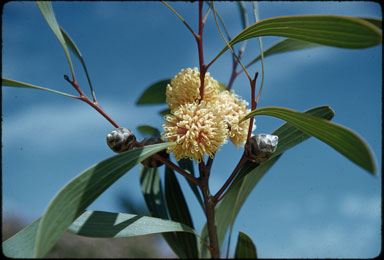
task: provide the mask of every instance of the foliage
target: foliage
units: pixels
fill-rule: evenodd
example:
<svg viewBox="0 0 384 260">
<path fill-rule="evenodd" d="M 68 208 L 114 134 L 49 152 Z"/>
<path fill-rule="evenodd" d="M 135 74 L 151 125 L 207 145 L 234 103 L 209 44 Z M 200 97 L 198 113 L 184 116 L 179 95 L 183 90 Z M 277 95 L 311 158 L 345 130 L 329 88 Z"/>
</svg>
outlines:
<svg viewBox="0 0 384 260">
<path fill-rule="evenodd" d="M 287 122 L 272 133 L 279 138 L 278 148 L 266 162 L 258 163 L 248 161 L 244 153 L 231 175 L 216 194 L 211 194 L 208 183 L 214 156 L 205 161 L 198 163 L 199 176 L 196 175 L 193 161 L 187 158 L 180 159 L 177 165 L 159 153 L 164 150 L 177 144 L 170 142 L 148 145 L 136 141 L 134 149 L 108 158 L 85 170 L 64 186 L 52 200 L 44 214 L 34 222 L 3 243 L 4 254 L 10 257 L 44 257 L 66 231 L 82 236 L 112 238 L 137 236 L 160 233 L 177 255 L 182 258 L 219 257 L 225 235 L 232 226 L 244 202 L 259 181 L 277 161 L 280 156 L 294 146 L 311 137 L 315 137 L 336 150 L 354 163 L 372 174 L 376 173 L 373 155 L 364 141 L 352 131 L 330 121 L 335 114 L 329 106 L 316 107 L 304 112 L 300 112 L 278 107 L 268 107 L 256 108 L 262 91 L 262 84 L 256 97 L 256 82 L 258 73 L 252 78 L 247 70 L 253 64 L 269 56 L 319 46 L 330 46 L 351 49 L 368 48 L 382 43 L 381 22 L 375 19 L 337 16 L 333 15 L 313 15 L 278 17 L 262 20 L 248 26 L 248 21 L 244 7 L 240 2 L 239 6 L 243 30 L 232 39 L 226 29 L 227 41 L 222 33 L 225 45 L 210 63 L 204 63 L 202 42 L 204 24 L 209 12 L 202 16 L 203 2 L 199 2 L 199 33 L 195 32 L 181 16 L 168 4 L 163 2 L 185 25 L 195 38 L 198 46 L 200 73 L 200 101 L 204 99 L 204 79 L 209 67 L 226 51 L 230 50 L 233 56 L 233 71 L 229 85 L 219 83 L 221 93 L 230 90 L 237 75 L 244 71 L 249 79 L 251 90 L 251 111 L 234 125 L 249 119 L 248 140 L 251 135 L 254 115 L 269 115 Z M 50 2 L 38 2 L 37 6 L 63 48 L 72 74 L 72 79 L 65 75 L 65 79 L 78 91 L 79 97 L 54 90 L 6 78 L 2 79 L 2 86 L 30 88 L 48 91 L 86 102 L 118 129 L 119 125 L 98 105 L 85 62 L 79 49 L 68 33 L 58 24 Z M 115 182 L 135 166 L 148 159 L 158 160 L 165 165 L 164 186 L 162 186 L 158 168 L 140 167 L 140 180 L 142 191 L 150 216 L 96 211 L 87 211 L 87 207 Z M 195 231 L 193 220 L 182 189 L 175 175 L 180 174 L 185 177 L 192 191 L 205 214 L 207 222 L 201 233 Z M 245 66 L 241 62 L 246 40 L 263 36 L 278 36 L 286 38 L 264 51 L 261 47 L 260 55 Z M 137 100 L 136 105 L 167 104 L 167 86 L 173 83 L 171 78 L 165 78 L 150 85 Z M 256 247 L 249 236 L 240 231 L 235 254 L 236 258 L 257 258 Z M 80 61 L 86 74 L 92 95 L 92 100 L 86 96 L 77 83 L 69 50 Z M 148 136 L 161 137 L 160 130 L 150 125 L 138 126 L 138 131 Z M 220 34 L 222 30 L 217 20 L 218 16 L 224 29 L 226 25 L 212 2 L 207 8 L 213 12 Z M 233 51 L 237 43 L 244 43 L 237 54 Z M 175 110 L 165 109 L 160 114 L 175 114 Z M 237 64 L 242 65 L 242 70 L 235 71 Z"/>
</svg>

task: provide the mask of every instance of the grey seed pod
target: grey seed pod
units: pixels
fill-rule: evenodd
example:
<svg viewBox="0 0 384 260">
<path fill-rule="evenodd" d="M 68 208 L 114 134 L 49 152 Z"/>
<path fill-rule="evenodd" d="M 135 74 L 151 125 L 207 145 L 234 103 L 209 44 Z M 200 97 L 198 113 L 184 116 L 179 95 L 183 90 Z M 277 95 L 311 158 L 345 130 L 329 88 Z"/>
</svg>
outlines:
<svg viewBox="0 0 384 260">
<path fill-rule="evenodd" d="M 155 168 L 160 166 L 164 164 L 158 160 L 157 160 L 151 156 L 140 163 L 149 168 Z M 148 145 L 162 143 L 164 142 L 159 138 L 157 137 L 147 137 L 140 141 L 140 143 L 145 146 Z M 169 158 L 169 154 L 164 150 L 161 151 L 157 153 L 157 154 L 163 157 L 168 158 Z"/>
<path fill-rule="evenodd" d="M 248 139 L 245 145 L 245 155 L 247 159 L 253 162 L 260 163 L 267 161 L 271 155 L 275 152 L 278 142 L 278 136 L 274 135 L 264 134 L 257 134 L 259 135 L 255 135 Z"/>
<path fill-rule="evenodd" d="M 133 133 L 129 129 L 125 128 L 116 128 L 109 133 L 106 138 L 108 146 L 116 153 L 120 153 L 131 150 L 136 142 L 136 138 Z"/>
</svg>

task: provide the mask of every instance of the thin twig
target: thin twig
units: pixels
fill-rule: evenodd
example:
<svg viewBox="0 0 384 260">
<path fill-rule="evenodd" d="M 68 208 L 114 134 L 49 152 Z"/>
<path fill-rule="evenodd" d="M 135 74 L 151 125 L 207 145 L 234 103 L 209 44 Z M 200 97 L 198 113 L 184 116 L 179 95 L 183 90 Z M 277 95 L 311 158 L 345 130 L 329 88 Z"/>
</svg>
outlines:
<svg viewBox="0 0 384 260">
<path fill-rule="evenodd" d="M 168 159 L 156 153 L 157 154 L 152 155 L 152 157 L 161 162 L 170 168 L 181 174 L 183 176 L 197 185 L 200 185 L 200 183 L 199 179 L 188 173 Z M 140 148 L 145 146 L 139 142 L 135 142 L 133 147 Z"/>
<path fill-rule="evenodd" d="M 210 12 L 211 8 L 208 8 L 208 9 L 203 19 L 202 23 L 205 24 Z"/>
<path fill-rule="evenodd" d="M 256 101 L 256 105 L 255 106 L 252 110 L 256 109 L 256 107 L 259 101 L 263 87 L 264 79 L 264 54 L 262 42 L 261 37 L 258 37 L 260 48 L 261 61 L 262 69 L 262 78 L 260 87 L 255 103 Z M 256 2 L 252 2 L 253 6 L 253 8 L 255 19 L 256 24 L 259 20 L 257 4 Z"/>
<path fill-rule="evenodd" d="M 241 65 L 249 80 L 251 82 L 252 80 L 248 72 L 242 63 L 237 55 L 236 55 L 231 46 L 225 38 L 222 32 L 221 31 L 220 27 L 217 20 L 215 7 L 213 1 L 212 3 L 212 7 L 215 20 L 217 27 L 221 36 L 225 42 L 228 48 L 232 53 L 232 55 L 236 58 L 237 62 Z M 210 62 L 207 66 L 207 67 L 211 65 L 214 61 L 216 58 Z"/>
<path fill-rule="evenodd" d="M 67 75 L 64 75 L 64 79 L 70 83 L 78 92 L 80 96 L 76 98 L 88 104 L 101 114 L 103 116 L 113 125 L 117 128 L 119 128 L 119 125 L 107 114 L 106 113 L 96 102 L 92 102 L 79 87 L 75 79 L 72 82 Z"/>
<path fill-rule="evenodd" d="M 207 70 L 207 66 L 204 64 L 203 45 L 203 30 L 204 26 L 202 14 L 203 5 L 203 1 L 199 1 L 199 33 L 197 37 L 195 37 L 197 42 L 198 48 L 199 57 L 200 73 L 200 90 L 199 88 L 200 93 L 200 97 L 199 102 L 204 98 L 205 79 L 205 75 Z"/>
<path fill-rule="evenodd" d="M 254 111 L 252 110 L 256 109 L 257 104 L 255 98 L 256 81 L 258 76 L 258 72 L 256 72 L 254 78 L 251 83 L 251 110 Z M 251 136 L 252 130 L 253 129 L 254 117 L 251 117 L 250 119 L 247 138 L 248 140 Z"/>
<path fill-rule="evenodd" d="M 190 174 L 189 174 L 186 172 L 181 168 L 175 164 L 173 162 L 162 156 L 157 154 L 155 154 L 151 156 L 160 161 L 167 166 L 172 169 L 176 171 L 186 178 L 192 182 L 197 185 L 200 185 L 200 182 L 198 178 L 196 178 Z"/>
<path fill-rule="evenodd" d="M 227 90 L 230 90 L 232 87 L 234 81 L 239 74 L 241 73 L 237 72 L 236 71 L 236 70 L 238 63 L 236 59 L 235 59 L 233 55 L 232 58 L 233 64 L 231 76 L 229 82 L 227 86 Z M 243 54 L 245 49 L 243 48 L 242 47 L 239 51 L 238 58 L 241 59 L 242 55 Z M 243 70 L 239 71 L 241 72 Z"/>
<path fill-rule="evenodd" d="M 220 257 L 220 251 L 217 234 L 215 218 L 215 208 L 216 204 L 214 202 L 213 197 L 210 193 L 209 184 L 209 178 L 210 168 L 212 160 L 210 160 L 206 166 L 203 162 L 199 163 L 200 183 L 199 187 L 202 192 L 204 200 L 205 212 L 207 220 L 207 226 L 209 238 L 209 243 L 212 250 L 210 250 L 211 254 L 211 257 L 216 259 Z"/>
<path fill-rule="evenodd" d="M 230 176 L 226 181 L 219 191 L 214 195 L 213 200 L 216 205 L 222 198 L 221 196 L 225 191 L 236 175 L 239 170 L 242 166 L 247 160 L 244 153 L 243 154 L 237 165 Z"/>
<path fill-rule="evenodd" d="M 216 14 L 220 21 L 223 27 L 224 31 L 225 32 L 229 42 L 230 41 L 231 41 L 232 38 L 230 36 L 229 31 L 226 25 L 225 24 L 223 19 L 220 14 L 217 10 L 215 10 Z M 212 2 L 208 5 L 210 5 L 210 8 L 212 8 Z"/>
<path fill-rule="evenodd" d="M 192 34 L 196 37 L 197 37 L 196 33 L 193 30 L 183 18 L 169 5 L 164 1 L 160 1 L 173 12 L 184 24 Z"/>
</svg>

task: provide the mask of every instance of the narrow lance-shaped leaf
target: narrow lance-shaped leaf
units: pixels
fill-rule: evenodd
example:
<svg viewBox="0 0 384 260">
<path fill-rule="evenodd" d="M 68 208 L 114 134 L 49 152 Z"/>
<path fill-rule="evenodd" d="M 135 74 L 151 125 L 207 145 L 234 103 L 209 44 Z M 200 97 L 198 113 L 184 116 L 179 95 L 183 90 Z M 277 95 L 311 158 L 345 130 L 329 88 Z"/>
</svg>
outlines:
<svg viewBox="0 0 384 260">
<path fill-rule="evenodd" d="M 149 86 L 142 94 L 139 98 L 136 104 L 138 105 L 149 104 L 161 104 L 166 102 L 166 87 L 171 81 L 171 79 L 166 79 L 157 82 Z"/>
<path fill-rule="evenodd" d="M 302 16 L 290 16 L 265 19 L 248 27 L 241 32 L 229 42 L 231 46 L 242 41 L 256 37 L 263 36 L 278 36 L 301 40 L 329 46 L 344 48 L 358 49 L 371 47 L 382 43 L 382 33 L 375 25 L 365 20 L 353 17 L 329 15 L 304 15 Z M 222 55 L 228 48 L 226 45 L 221 52 L 217 55 L 215 59 Z"/>
<path fill-rule="evenodd" d="M 193 160 L 184 158 L 179 161 L 178 162 L 179 166 L 187 172 L 193 176 L 195 176 L 194 171 Z M 204 209 L 204 205 L 202 197 L 196 184 L 189 180 L 187 180 L 188 183 L 196 197 L 202 209 Z"/>
<path fill-rule="evenodd" d="M 218 18 L 218 19 L 222 25 L 223 28 L 225 33 L 228 40 L 229 42 L 232 39 L 229 32 L 227 27 L 221 15 L 217 10 L 213 8 L 213 2 L 208 2 L 209 5 L 212 10 L 214 10 L 215 13 Z"/>
<path fill-rule="evenodd" d="M 37 235 L 35 251 L 35 257 L 43 257 L 52 247 L 55 243 L 75 219 L 105 190 L 109 187 L 123 175 L 137 164 L 152 155 L 175 143 L 161 143 L 163 144 L 150 145 L 116 155 L 104 160 L 89 168 L 76 177 L 61 189 L 58 194 L 54 197 L 41 219 Z"/>
<path fill-rule="evenodd" d="M 248 25 L 248 18 L 244 3 L 244 1 L 238 1 L 237 4 L 238 6 L 241 19 L 242 28 L 245 29 Z"/>
<path fill-rule="evenodd" d="M 323 46 L 323 45 L 310 42 L 292 39 L 287 38 L 275 44 L 269 48 L 264 52 L 264 57 L 270 56 L 270 55 L 283 53 L 291 51 L 301 50 L 311 48 Z M 382 22 L 382 21 L 378 19 L 368 18 L 359 18 L 369 22 L 380 28 L 381 28 Z M 257 57 L 250 62 L 245 66 L 247 68 L 255 63 L 259 60 L 261 59 L 261 55 L 258 55 Z"/>
<path fill-rule="evenodd" d="M 241 18 L 242 24 L 242 29 L 246 29 L 244 28 L 248 27 L 248 17 L 245 6 L 244 1 L 238 1 L 237 3 L 238 5 Z M 246 47 L 247 41 L 243 41 L 242 45 L 240 49 L 241 53 L 242 51 L 243 53 Z"/>
<path fill-rule="evenodd" d="M 60 30 L 66 42 L 70 49 L 80 61 L 86 74 L 86 75 L 94 101 L 95 101 L 95 95 L 91 81 L 85 62 L 81 53 L 79 49 L 75 43 L 66 31 L 61 27 L 60 26 Z"/>
<path fill-rule="evenodd" d="M 271 55 L 276 54 L 292 51 L 300 50 L 310 48 L 322 46 L 322 45 L 310 42 L 303 41 L 291 39 L 284 39 L 267 49 L 264 53 L 264 58 Z M 257 57 L 250 62 L 245 66 L 247 68 L 255 63 L 261 59 L 261 55 L 258 55 Z"/>
<path fill-rule="evenodd" d="M 180 186 L 178 181 L 172 169 L 165 167 L 165 196 L 168 212 L 170 216 L 171 220 L 179 222 L 184 224 L 194 229 L 194 227 L 190 213 L 187 204 Z M 185 253 L 187 258 L 198 258 L 198 251 L 196 238 L 192 234 L 178 233 L 176 234 L 177 240 L 177 245 L 182 248 Z"/>
<path fill-rule="evenodd" d="M 381 19 L 373 18 L 360 18 L 367 21 L 373 24 L 379 28 L 382 29 L 382 21 Z"/>
<path fill-rule="evenodd" d="M 224 197 L 216 209 L 216 222 L 219 245 L 221 247 L 228 229 L 232 225 L 236 218 L 242 206 L 252 190 L 268 170 L 272 167 L 279 157 L 277 156 L 260 165 L 256 163 L 247 162 L 242 168 L 242 170 L 239 174 L 243 175 L 243 178 L 232 185 L 230 189 L 226 192 Z M 205 224 L 201 235 L 202 239 L 207 239 L 208 233 L 207 227 Z M 208 253 L 205 247 L 201 243 L 201 248 L 202 256 Z M 303 140 L 299 138 L 300 142 Z M 295 141 L 298 143 L 298 140 Z"/>
<path fill-rule="evenodd" d="M 244 233 L 243 232 L 239 232 L 238 239 L 236 247 L 235 254 L 234 258 L 245 259 L 255 259 L 257 258 L 257 254 L 256 247 L 251 239 L 251 238 Z"/>
<path fill-rule="evenodd" d="M 97 211 L 86 211 L 69 226 L 68 230 L 72 233 L 79 235 L 91 237 L 114 238 L 129 237 L 168 232 L 186 232 L 198 236 L 193 229 L 181 223 L 165 219 L 122 213 L 117 213 Z"/>
<path fill-rule="evenodd" d="M 257 109 L 251 112 L 240 121 L 243 121 L 257 115 L 264 115 L 276 117 L 286 121 L 306 133 L 319 139 L 329 145 L 356 164 L 373 174 L 375 174 L 375 164 L 370 150 L 364 141 L 356 134 L 350 130 L 331 122 L 310 116 L 303 113 L 284 108 L 274 107 L 265 107 L 263 108 Z"/>
<path fill-rule="evenodd" d="M 193 228 L 192 220 L 182 192 L 177 180 L 172 170 L 167 167 L 166 172 L 165 193 L 167 200 L 168 212 L 170 213 L 171 219 L 185 224 Z M 173 248 L 181 249 L 186 255 L 184 257 L 193 258 L 197 257 L 197 246 L 196 239 L 189 234 L 176 234 L 172 236 L 174 234 L 166 234 L 165 238 L 170 246 Z M 158 129 L 147 125 L 138 126 L 138 130 L 143 134 L 160 137 L 160 133 Z M 193 165 L 189 165 L 190 160 L 185 159 L 179 162 L 179 164 L 185 166 L 193 175 Z M 198 197 L 199 203 L 201 200 L 196 185 L 193 183 L 188 181 L 188 182 L 192 189 Z M 151 198 L 146 199 L 146 203 L 152 203 Z M 161 213 L 165 216 L 167 213 Z M 179 252 L 175 251 L 179 256 Z M 164 211 L 166 210 L 164 206 Z"/>
<path fill-rule="evenodd" d="M 38 7 L 49 26 L 52 30 L 56 36 L 63 48 L 69 65 L 71 70 L 72 75 L 74 75 L 74 72 L 72 62 L 69 53 L 68 49 L 67 44 L 61 31 L 56 19 L 52 6 L 50 1 L 37 1 L 36 3 Z"/>
<path fill-rule="evenodd" d="M 163 117 L 164 117 L 172 112 L 171 111 L 169 108 L 167 108 L 163 110 L 158 113 Z"/>
<path fill-rule="evenodd" d="M 156 128 L 149 125 L 141 125 L 136 128 L 144 135 L 147 135 L 157 137 L 161 138 L 160 137 L 160 131 Z"/>
<path fill-rule="evenodd" d="M 25 88 L 29 88 L 41 90 L 47 91 L 62 95 L 74 98 L 78 98 L 76 96 L 58 91 L 46 88 L 33 85 L 30 84 L 17 81 L 4 78 L 2 78 L 2 86 L 21 87 Z"/>
<path fill-rule="evenodd" d="M 114 238 L 138 236 L 152 234 L 171 232 L 187 232 L 198 236 L 194 230 L 184 224 L 164 219 L 121 213 L 116 213 L 97 211 L 85 211 L 72 223 L 68 229 L 69 232 L 83 236 L 93 237 Z M 10 238 L 3 242 L 2 246 L 4 255 L 11 258 L 33 258 L 35 242 L 38 228 L 41 218 L 39 218 Z"/>
<path fill-rule="evenodd" d="M 245 201 L 258 182 L 273 165 L 282 153 L 311 137 L 290 124 L 286 123 L 271 134 L 279 136 L 279 143 L 275 152 L 267 162 L 261 164 L 249 162 L 246 162 L 228 189 L 224 194 L 225 195 L 216 209 L 216 219 L 219 244 L 221 246 L 229 226 L 235 221 L 236 217 Z M 333 117 L 334 113 L 328 106 L 321 106 L 310 110 L 304 113 L 329 120 Z M 205 225 L 202 234 L 203 239 L 207 234 L 207 229 Z M 206 252 L 205 248 L 201 247 L 202 256 Z"/>
<path fill-rule="evenodd" d="M 158 173 L 158 168 L 148 168 L 141 165 L 140 174 L 140 182 L 143 196 L 146 204 L 151 216 L 160 218 L 165 219 L 169 219 L 167 212 L 166 205 L 163 194 L 161 182 L 160 177 Z M 177 238 L 174 233 L 163 233 L 162 235 L 168 244 L 178 257 L 182 258 L 186 258 L 186 253 L 178 245 Z"/>
<path fill-rule="evenodd" d="M 36 237 L 37 232 L 41 217 L 8 239 L 2 243 L 3 254 L 10 258 L 34 258 L 34 253 Z"/>
</svg>

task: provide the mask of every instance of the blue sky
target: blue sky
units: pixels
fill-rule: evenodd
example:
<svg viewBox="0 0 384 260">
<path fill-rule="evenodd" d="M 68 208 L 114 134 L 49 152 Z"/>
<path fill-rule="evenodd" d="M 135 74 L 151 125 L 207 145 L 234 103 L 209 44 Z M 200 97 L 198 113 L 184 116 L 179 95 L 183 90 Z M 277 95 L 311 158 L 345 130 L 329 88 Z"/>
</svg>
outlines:
<svg viewBox="0 0 384 260">
<path fill-rule="evenodd" d="M 303 111 L 317 106 L 328 105 L 336 112 L 333 121 L 355 131 L 367 142 L 375 155 L 379 175 L 374 177 L 313 137 L 285 153 L 256 187 L 244 205 L 235 223 L 232 241 L 232 252 L 239 231 L 247 233 L 257 246 L 259 256 L 264 258 L 283 257 L 325 257 L 364 258 L 377 256 L 381 250 L 381 230 L 382 54 L 381 46 L 360 50 L 352 50 L 324 47 L 266 57 L 264 87 L 259 106 L 278 106 Z M 194 39 L 178 18 L 159 2 L 54 2 L 53 7 L 58 21 L 76 42 L 84 57 L 100 104 L 118 124 L 136 131 L 138 139 L 142 137 L 136 129 L 139 125 L 150 124 L 160 129 L 164 120 L 157 114 L 165 106 L 157 105 L 139 107 L 134 104 L 146 87 L 159 80 L 172 77 L 185 68 L 198 66 L 197 48 Z M 105 143 L 106 134 L 114 127 L 95 111 L 84 103 L 52 93 L 34 90 L 2 87 L 2 193 L 3 215 L 18 216 L 29 223 L 42 215 L 53 196 L 69 181 L 85 169 L 114 154 Z M 75 94 L 62 75 L 71 73 L 60 45 L 33 2 L 8 2 L 3 6 L 2 27 L 2 76 L 8 78 Z M 278 16 L 309 14 L 330 14 L 382 18 L 381 6 L 374 2 L 260 2 L 259 7 L 260 19 Z M 122 210 L 117 198 L 123 194 L 138 202 L 143 202 L 139 186 L 139 172 L 137 166 L 98 198 L 89 209 L 117 212 Z M 211 182 L 212 192 L 217 191 L 230 174 L 242 152 L 228 142 L 215 157 Z M 206 61 L 211 60 L 225 46 L 210 15 L 205 29 L 204 52 Z M 232 37 L 241 30 L 240 16 L 234 2 L 222 2 L 215 5 L 224 18 Z M 209 70 L 212 77 L 227 84 L 231 71 L 231 57 L 227 52 Z M 173 2 L 171 4 L 193 28 L 197 28 L 197 3 Z M 204 216 L 184 180 L 179 178 L 188 200 L 197 232 L 204 225 Z M 270 133 L 282 124 L 281 120 L 263 116 L 256 118 L 257 128 L 254 133 Z M 248 80 L 241 74 L 232 86 L 238 95 L 249 101 L 250 93 Z M 245 58 L 247 62 L 259 54 L 258 40 L 248 40 Z M 79 84 L 87 92 L 88 85 L 80 64 L 73 59 Z M 277 37 L 263 37 L 263 44 L 266 49 L 281 38 Z M 260 63 L 250 67 L 250 72 L 261 71 Z M 246 3 L 250 16 L 252 3 Z"/>
</svg>

